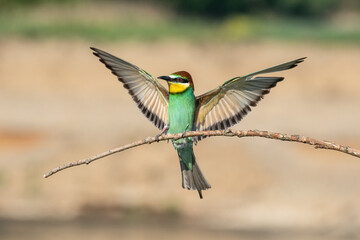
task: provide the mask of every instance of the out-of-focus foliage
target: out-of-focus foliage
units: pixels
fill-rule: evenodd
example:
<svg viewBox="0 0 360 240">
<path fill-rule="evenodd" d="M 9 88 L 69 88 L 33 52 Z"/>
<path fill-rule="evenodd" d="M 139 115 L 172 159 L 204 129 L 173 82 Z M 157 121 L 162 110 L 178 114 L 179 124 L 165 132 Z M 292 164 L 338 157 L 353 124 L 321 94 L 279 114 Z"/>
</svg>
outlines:
<svg viewBox="0 0 360 240">
<path fill-rule="evenodd" d="M 324 17 L 326 10 L 340 4 L 337 0 L 319 0 L 314 2 L 293 0 L 274 0 L 234 1 L 226 0 L 215 3 L 210 0 L 184 1 L 172 0 L 165 3 L 164 0 L 153 0 L 149 3 L 144 0 L 132 1 L 116 1 L 68 0 L 64 1 L 54 0 L 0 0 L 0 39 L 10 37 L 41 38 L 78 38 L 109 41 L 130 40 L 151 41 L 155 40 L 168 39 L 203 41 L 258 41 L 270 39 L 289 41 L 306 41 L 327 43 L 360 44 L 360 31 L 359 27 L 360 20 L 355 0 L 344 0 L 337 10 L 327 10 L 327 12 L 335 11 L 326 18 L 301 17 L 304 13 L 313 16 L 322 16 L 316 12 L 321 11 Z M 292 9 L 298 18 L 291 15 L 286 9 Z M 213 10 L 215 18 L 211 18 L 205 16 L 211 16 Z M 274 14 L 278 12 L 284 12 L 284 14 Z M 303 4 L 307 4 L 306 10 Z"/>
<path fill-rule="evenodd" d="M 5 11 L 12 8 L 23 7 L 30 7 L 42 4 L 67 4 L 75 2 L 77 2 L 80 0 L 0 0 L 0 11 Z"/>
<path fill-rule="evenodd" d="M 294 16 L 321 17 L 325 16 L 337 10 L 341 2 L 340 0 L 262 0 L 221 0 L 223 1 L 215 0 L 158 0 L 156 1 L 166 2 L 169 6 L 174 8 L 181 14 L 194 14 L 199 16 L 212 17 L 225 17 L 229 15 L 242 13 L 248 14 L 255 13 L 260 14 L 262 13 L 267 14 L 287 16 Z"/>
<path fill-rule="evenodd" d="M 318 18 L 327 16 L 339 10 L 340 6 L 360 8 L 360 0 L 220 0 L 153 0 L 149 1 L 143 0 L 136 0 L 137 3 L 142 2 L 146 3 L 153 2 L 159 4 L 168 6 L 170 9 L 174 9 L 179 15 L 194 15 L 199 17 L 214 18 L 222 18 L 233 15 L 244 14 L 263 14 L 290 17 L 314 17 Z M 91 2 L 97 2 L 93 0 L 0 0 L 0 10 L 20 6 L 30 6 L 47 3 L 56 3 Z M 106 2 L 133 2 L 135 1 L 123 0 L 107 0 Z"/>
</svg>

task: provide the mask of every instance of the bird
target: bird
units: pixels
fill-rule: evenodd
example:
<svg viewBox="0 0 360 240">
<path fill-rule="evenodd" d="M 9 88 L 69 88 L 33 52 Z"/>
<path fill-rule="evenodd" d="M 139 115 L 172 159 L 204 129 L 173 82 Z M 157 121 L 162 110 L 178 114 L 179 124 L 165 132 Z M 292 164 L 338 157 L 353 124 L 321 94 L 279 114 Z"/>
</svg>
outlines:
<svg viewBox="0 0 360 240">
<path fill-rule="evenodd" d="M 161 131 L 156 138 L 164 134 L 171 134 L 184 133 L 188 131 L 219 130 L 224 130 L 238 123 L 264 96 L 284 78 L 282 77 L 258 76 L 264 74 L 286 70 L 296 67 L 300 63 L 304 61 L 304 57 L 242 76 L 232 78 L 216 88 L 198 96 L 194 94 L 195 88 L 191 75 L 185 71 L 178 71 L 168 75 L 155 78 L 146 71 L 134 65 L 111 54 L 96 48 L 90 47 L 94 54 L 118 79 L 128 91 L 142 113 Z M 180 164 L 182 181 L 182 187 L 189 190 L 197 190 L 200 198 L 203 198 L 202 191 L 212 187 L 204 176 L 200 169 L 194 154 L 193 146 L 204 137 L 199 136 L 194 138 L 188 137 L 171 141 L 177 152 Z M 166 81 L 168 89 L 163 86 L 157 79 Z"/>
</svg>

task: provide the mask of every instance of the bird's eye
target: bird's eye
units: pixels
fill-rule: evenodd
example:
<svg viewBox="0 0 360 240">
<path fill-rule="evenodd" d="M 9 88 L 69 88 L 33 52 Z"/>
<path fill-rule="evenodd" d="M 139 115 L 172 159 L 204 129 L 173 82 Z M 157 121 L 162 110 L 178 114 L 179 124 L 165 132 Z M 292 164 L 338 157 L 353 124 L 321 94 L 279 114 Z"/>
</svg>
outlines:
<svg viewBox="0 0 360 240">
<path fill-rule="evenodd" d="M 181 82 L 182 80 L 180 77 L 176 79 L 178 81 L 176 82 Z"/>
</svg>

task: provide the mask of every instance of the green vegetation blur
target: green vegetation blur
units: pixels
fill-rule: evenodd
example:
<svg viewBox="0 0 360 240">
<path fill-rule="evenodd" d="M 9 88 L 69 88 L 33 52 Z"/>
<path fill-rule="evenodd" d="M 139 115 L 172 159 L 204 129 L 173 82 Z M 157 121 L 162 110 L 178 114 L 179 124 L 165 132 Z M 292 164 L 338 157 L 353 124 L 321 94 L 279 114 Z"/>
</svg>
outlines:
<svg viewBox="0 0 360 240">
<path fill-rule="evenodd" d="M 315 1 L 309 0 L 246 0 L 239 1 L 235 0 L 223 0 L 221 1 L 215 0 L 155 0 L 152 2 L 159 2 L 167 5 L 182 14 L 193 14 L 198 16 L 213 17 L 225 17 L 234 14 L 266 13 L 281 14 L 287 16 L 299 16 L 322 17 L 335 12 L 340 5 L 341 2 L 350 2 L 352 1 L 329 0 L 319 0 Z M 31 5 L 47 3 L 64 3 L 79 2 L 79 0 L 0 0 L 1 7 Z"/>
<path fill-rule="evenodd" d="M 169 3 L 170 6 L 175 8 L 179 12 L 187 14 L 193 14 L 208 17 L 218 17 L 220 18 L 235 14 L 273 14 L 287 16 L 294 16 L 298 17 L 302 16 L 315 17 L 323 17 L 334 12 L 340 4 L 340 0 L 319 0 L 315 1 L 309 0 L 245 0 L 241 1 L 233 0 L 225 0 L 221 1 L 215 0 L 172 0 L 170 1 L 163 1 Z"/>
<path fill-rule="evenodd" d="M 120 1 L 62 0 L 0 0 L 0 38 L 11 36 L 33 38 L 77 38 L 104 41 L 134 40 L 149 41 L 164 39 L 178 39 L 208 41 L 251 41 L 272 40 L 301 41 L 360 44 L 360 0 L 319 0 L 315 1 L 307 0 L 245 0 L 241 1 L 231 0 L 186 0 Z M 130 11 L 125 10 L 130 7 Z M 109 10 L 113 14 L 108 14 Z"/>
</svg>

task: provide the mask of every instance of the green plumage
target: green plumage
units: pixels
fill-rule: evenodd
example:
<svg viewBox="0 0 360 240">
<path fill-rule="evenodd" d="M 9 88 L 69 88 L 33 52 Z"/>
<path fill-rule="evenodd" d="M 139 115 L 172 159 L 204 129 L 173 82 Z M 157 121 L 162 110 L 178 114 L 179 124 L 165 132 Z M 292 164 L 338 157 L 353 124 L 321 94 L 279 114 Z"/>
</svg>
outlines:
<svg viewBox="0 0 360 240">
<path fill-rule="evenodd" d="M 200 198 L 202 198 L 201 190 L 205 190 L 211 187 L 205 178 L 196 162 L 196 159 L 193 150 L 193 142 L 192 138 L 183 138 L 176 140 L 172 140 L 173 146 L 177 150 L 179 158 L 182 177 L 182 184 L 183 188 L 194 190 L 198 191 Z M 193 127 L 195 104 L 195 98 L 193 89 L 190 85 L 184 92 L 174 94 L 172 93 L 169 94 L 169 106 L 168 110 L 169 126 L 168 133 L 173 134 L 182 133 L 186 131 L 191 131 Z"/>
<path fill-rule="evenodd" d="M 181 93 L 171 94 L 170 92 L 169 99 L 169 112 L 168 110 L 169 118 L 169 128 L 168 132 L 171 134 L 181 133 L 187 130 L 191 130 L 193 125 L 194 118 L 195 104 L 195 98 L 193 90 L 190 86 L 188 89 Z M 172 141 L 175 149 L 178 151 L 179 156 L 187 168 L 188 170 L 192 170 L 192 164 L 193 160 L 192 156 L 193 149 L 192 147 L 193 143 L 192 138 L 183 138 L 185 139 L 174 140 Z"/>
</svg>

